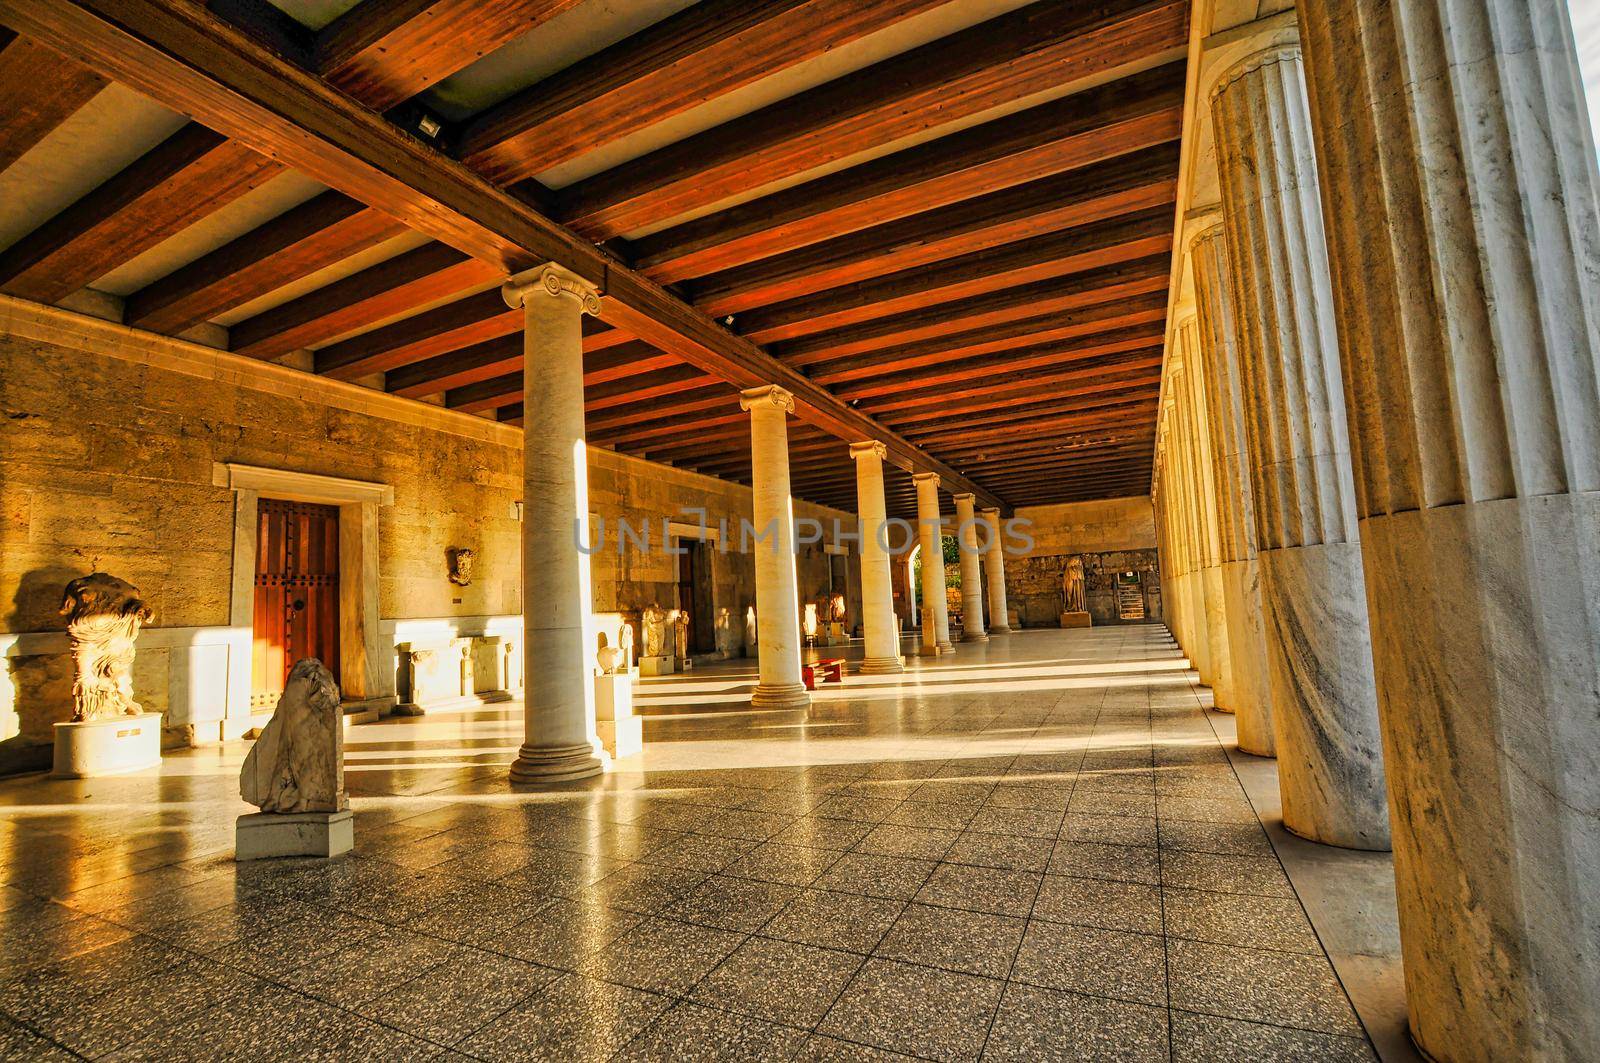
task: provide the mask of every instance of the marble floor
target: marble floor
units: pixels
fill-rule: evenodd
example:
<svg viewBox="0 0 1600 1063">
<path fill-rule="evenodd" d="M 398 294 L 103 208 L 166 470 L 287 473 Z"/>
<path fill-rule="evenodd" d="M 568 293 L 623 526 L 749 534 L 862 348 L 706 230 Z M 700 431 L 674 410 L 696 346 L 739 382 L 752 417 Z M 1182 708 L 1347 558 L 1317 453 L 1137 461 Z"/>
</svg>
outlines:
<svg viewBox="0 0 1600 1063">
<path fill-rule="evenodd" d="M 809 714 L 739 712 L 754 672 L 740 661 L 641 684 L 648 748 L 594 782 L 541 793 L 510 793 L 503 780 L 522 728 L 516 703 L 351 728 L 346 758 L 357 825 L 356 853 L 334 861 L 232 862 L 236 780 L 245 745 L 170 754 L 158 773 L 81 783 L 25 778 L 1 783 L 0 1055 L 7 1059 L 805 1059 L 1371 1060 L 1371 1043 L 1205 705 L 1207 696 L 1160 626 L 1076 630 L 1015 632 L 893 677 L 857 677 L 820 693 Z"/>
</svg>

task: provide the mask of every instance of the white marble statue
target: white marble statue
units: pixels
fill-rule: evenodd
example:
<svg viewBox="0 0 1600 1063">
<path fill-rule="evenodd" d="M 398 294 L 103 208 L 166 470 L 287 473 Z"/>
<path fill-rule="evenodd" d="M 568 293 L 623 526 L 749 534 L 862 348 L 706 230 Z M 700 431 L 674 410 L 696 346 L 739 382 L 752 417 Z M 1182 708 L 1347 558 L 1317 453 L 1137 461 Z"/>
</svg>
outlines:
<svg viewBox="0 0 1600 1063">
<path fill-rule="evenodd" d="M 644 638 L 644 655 L 648 657 L 662 657 L 665 651 L 667 615 L 657 604 L 652 603 L 642 611 L 642 622 Z"/>
<path fill-rule="evenodd" d="M 1070 556 L 1064 575 L 1064 612 L 1087 612 L 1084 566 L 1081 556 Z"/>
<path fill-rule="evenodd" d="M 240 775 L 241 798 L 267 813 L 340 812 L 348 807 L 343 775 L 343 725 L 338 687 L 330 671 L 314 658 L 304 658 L 294 665 L 273 715 L 247 757 Z"/>
<path fill-rule="evenodd" d="M 635 639 L 633 624 L 624 620 L 619 630 L 618 642 L 621 653 L 621 666 L 624 671 L 632 668 Z"/>
<path fill-rule="evenodd" d="M 596 658 L 596 663 L 600 674 L 607 675 L 616 673 L 623 658 L 621 648 L 617 646 L 610 645 L 607 634 L 603 631 L 598 633 L 598 648 Z"/>
<path fill-rule="evenodd" d="M 98 572 L 68 582 L 59 613 L 68 617 L 68 635 L 75 666 L 73 722 L 143 714 L 140 704 L 133 699 L 131 671 L 135 656 L 135 644 L 141 625 L 152 618 L 136 587 L 107 573 Z"/>
<path fill-rule="evenodd" d="M 673 610 L 674 636 L 674 648 L 675 656 L 680 660 L 686 659 L 689 655 L 688 649 L 690 617 L 689 611 L 684 609 Z"/>
</svg>

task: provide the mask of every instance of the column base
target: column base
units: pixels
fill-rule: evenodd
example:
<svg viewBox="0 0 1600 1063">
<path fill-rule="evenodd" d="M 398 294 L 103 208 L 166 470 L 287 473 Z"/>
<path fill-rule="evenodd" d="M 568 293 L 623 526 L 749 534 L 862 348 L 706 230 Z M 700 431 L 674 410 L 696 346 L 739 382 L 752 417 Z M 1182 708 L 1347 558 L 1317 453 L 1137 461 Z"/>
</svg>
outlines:
<svg viewBox="0 0 1600 1063">
<path fill-rule="evenodd" d="M 605 765 L 597 755 L 592 745 L 586 744 L 573 746 L 548 748 L 525 745 L 520 748 L 517 757 L 510 768 L 509 776 L 512 785 L 533 785 L 574 781 L 589 778 L 602 773 Z"/>
<path fill-rule="evenodd" d="M 987 642 L 989 639 L 988 634 L 984 632 L 975 632 L 971 633 L 963 633 L 961 641 L 965 643 L 976 643 Z"/>
<path fill-rule="evenodd" d="M 811 703 L 811 698 L 804 685 L 800 683 L 794 684 L 758 684 L 752 695 L 751 702 L 752 708 L 762 710 L 791 710 L 808 708 Z"/>
<path fill-rule="evenodd" d="M 904 672 L 904 665 L 901 657 L 870 658 L 866 658 L 861 661 L 858 670 L 858 674 L 870 675 L 898 674 Z"/>
<path fill-rule="evenodd" d="M 937 648 L 940 654 L 946 654 L 953 653 L 955 648 L 953 643 L 948 641 L 940 641 Z"/>
<path fill-rule="evenodd" d="M 1013 629 L 1005 625 L 1000 625 L 988 627 L 988 634 L 992 636 L 995 635 L 1006 635 L 1012 633 Z"/>
</svg>

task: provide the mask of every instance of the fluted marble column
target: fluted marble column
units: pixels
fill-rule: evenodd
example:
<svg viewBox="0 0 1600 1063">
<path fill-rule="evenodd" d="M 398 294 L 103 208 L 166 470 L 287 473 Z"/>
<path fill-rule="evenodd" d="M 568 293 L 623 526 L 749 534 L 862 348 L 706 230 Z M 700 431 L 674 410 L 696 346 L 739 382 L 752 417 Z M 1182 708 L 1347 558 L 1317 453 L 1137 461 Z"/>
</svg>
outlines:
<svg viewBox="0 0 1600 1063">
<path fill-rule="evenodd" d="M 1600 1060 L 1600 375 L 1600 182 L 1565 3 L 1555 0 L 1388 0 L 1310 0 L 1301 7 L 1317 144 L 1323 157 L 1331 255 L 1357 473 L 1356 490 L 1393 805 L 1395 861 L 1408 1007 L 1413 1037 L 1437 1060 Z"/>
<path fill-rule="evenodd" d="M 1196 513 L 1197 586 L 1204 615 L 1210 676 L 1206 681 L 1213 689 L 1215 708 L 1225 712 L 1233 712 L 1234 694 L 1224 592 L 1220 567 L 1216 504 L 1217 487 L 1212 472 L 1212 460 L 1207 410 L 1204 402 L 1205 372 L 1201 358 L 1195 320 L 1191 316 L 1178 324 L 1178 336 L 1186 370 L 1181 400 L 1187 404 L 1189 431 L 1188 450 L 1190 474 L 1195 485 Z"/>
<path fill-rule="evenodd" d="M 1202 683 L 1208 685 L 1214 683 L 1214 670 L 1204 597 L 1200 548 L 1198 486 L 1195 479 L 1194 434 L 1191 405 L 1188 399 L 1189 367 L 1180 352 L 1174 358 L 1175 367 L 1169 377 L 1173 403 L 1171 411 L 1173 431 L 1169 441 L 1172 458 L 1178 470 L 1177 485 L 1181 493 L 1180 550 L 1183 559 L 1179 587 L 1184 604 L 1183 647 Z"/>
<path fill-rule="evenodd" d="M 1242 751 L 1261 756 L 1275 756 L 1271 696 L 1262 623 L 1253 502 L 1246 451 L 1241 381 L 1224 233 L 1220 223 L 1201 231 L 1189 245 L 1196 294 L 1198 351 L 1205 370 L 1204 387 L 1217 513 L 1219 568 L 1223 595 L 1238 746 Z"/>
<path fill-rule="evenodd" d="M 1005 582 L 1003 530 L 999 509 L 988 508 L 981 511 L 981 515 L 988 527 L 988 541 L 984 556 L 984 567 L 988 582 L 989 625 L 988 630 L 990 634 L 1007 634 L 1011 632 Z"/>
<path fill-rule="evenodd" d="M 584 313 L 599 314 L 600 302 L 594 287 L 552 263 L 511 277 L 501 288 L 507 305 L 524 309 L 524 517 L 521 524 L 522 548 L 525 701 L 524 708 L 525 739 L 509 771 L 513 783 L 532 784 L 582 779 L 604 770 L 595 736 L 591 657 L 585 622 L 592 607 L 589 561 L 584 549 L 589 541 L 581 318 Z"/>
<path fill-rule="evenodd" d="M 758 536 L 765 536 L 754 544 L 758 646 L 758 681 L 750 703 L 756 709 L 795 709 L 808 707 L 811 701 L 802 681 L 798 590 L 794 542 L 794 525 L 787 443 L 787 416 L 795 409 L 792 395 L 781 387 L 771 385 L 741 391 L 740 406 L 751 414 L 753 520 Z"/>
<path fill-rule="evenodd" d="M 918 473 L 913 476 L 917 497 L 918 528 L 922 562 L 921 583 L 925 609 L 932 612 L 937 649 L 941 653 L 951 653 L 954 649 L 950 636 L 942 541 L 942 518 L 940 513 L 938 494 L 940 479 L 937 473 Z M 928 642 L 925 634 L 924 645 Z"/>
<path fill-rule="evenodd" d="M 962 586 L 963 618 L 963 642 L 988 642 L 988 636 L 985 625 L 980 552 L 974 494 L 962 493 L 953 496 L 956 508 L 958 554 Z"/>
<path fill-rule="evenodd" d="M 1285 45 L 1258 52 L 1225 74 L 1211 96 L 1224 219 L 1235 284 L 1246 417 L 1284 821 L 1291 830 L 1313 840 L 1355 848 L 1384 849 L 1389 846 L 1389 822 L 1348 439 L 1309 116 L 1298 45 Z"/>
<path fill-rule="evenodd" d="M 884 488 L 883 461 L 887 453 L 884 443 L 872 440 L 852 444 L 848 450 L 856 463 L 861 564 L 862 608 L 865 655 L 859 669 L 862 674 L 896 674 L 904 669 L 899 647 L 898 626 L 893 607 Z"/>
</svg>

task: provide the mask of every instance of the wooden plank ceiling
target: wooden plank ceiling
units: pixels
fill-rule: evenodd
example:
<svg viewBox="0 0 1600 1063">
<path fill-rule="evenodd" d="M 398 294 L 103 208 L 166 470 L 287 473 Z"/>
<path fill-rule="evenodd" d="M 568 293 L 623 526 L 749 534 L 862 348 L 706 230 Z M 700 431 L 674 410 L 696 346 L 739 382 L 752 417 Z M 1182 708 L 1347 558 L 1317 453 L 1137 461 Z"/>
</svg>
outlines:
<svg viewBox="0 0 1600 1063">
<path fill-rule="evenodd" d="M 0 0 L 0 186 L 19 186 L 100 147 L 92 131 L 118 128 L 115 91 L 137 90 L 170 121 L 122 165 L 43 215 L 0 220 L 0 291 L 47 304 L 81 299 L 85 287 L 118 295 L 125 322 L 514 424 L 521 421 L 521 324 L 496 291 L 507 268 L 554 256 L 602 283 L 608 310 L 585 328 L 587 426 L 591 443 L 748 483 L 748 427 L 733 390 L 764 379 L 795 387 L 803 409 L 790 437 L 795 495 L 853 511 L 854 471 L 842 441 L 877 432 L 891 441 L 890 512 L 915 512 L 908 468 L 933 468 L 992 502 L 1013 507 L 1147 492 L 1167 305 L 1189 0 L 636 0 L 278 0 Z"/>
</svg>

